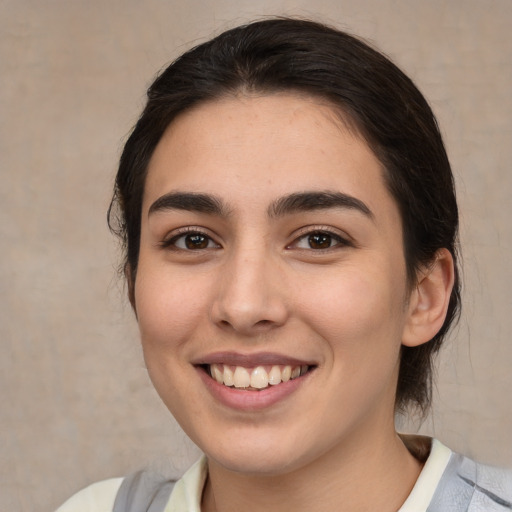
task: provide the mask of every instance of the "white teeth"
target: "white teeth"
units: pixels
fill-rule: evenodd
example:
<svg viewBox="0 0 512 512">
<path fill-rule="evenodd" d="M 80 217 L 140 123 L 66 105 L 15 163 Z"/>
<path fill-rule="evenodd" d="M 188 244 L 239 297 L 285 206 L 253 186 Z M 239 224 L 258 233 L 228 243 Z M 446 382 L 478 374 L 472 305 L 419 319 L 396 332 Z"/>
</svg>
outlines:
<svg viewBox="0 0 512 512">
<path fill-rule="evenodd" d="M 229 386 L 234 386 L 234 376 L 233 372 L 228 366 L 224 366 L 224 367 L 223 377 L 224 385 Z"/>
<path fill-rule="evenodd" d="M 284 382 L 286 382 L 290 380 L 292 371 L 291 366 L 288 365 L 283 368 L 281 376 L 281 380 Z"/>
<path fill-rule="evenodd" d="M 237 388 L 245 388 L 250 386 L 251 381 L 251 377 L 248 371 L 243 367 L 237 366 L 234 373 L 234 386 Z"/>
<path fill-rule="evenodd" d="M 269 372 L 262 366 L 258 366 L 251 370 L 241 366 L 231 367 L 227 365 L 217 364 L 210 364 L 210 375 L 215 381 L 228 387 L 242 388 L 263 389 L 267 388 L 269 385 L 274 386 L 298 377 L 304 375 L 309 369 L 309 365 L 295 366 L 287 365 L 283 366 L 275 365 L 271 367 Z"/>
<path fill-rule="evenodd" d="M 214 365 L 211 365 L 211 372 L 212 376 L 217 382 L 222 384 L 223 382 L 223 371 L 218 367 L 220 366 L 216 364 L 212 364 Z"/>
<path fill-rule="evenodd" d="M 271 385 L 276 385 L 281 383 L 282 374 L 280 369 L 279 366 L 272 366 L 272 367 L 268 375 L 268 383 Z"/>
<path fill-rule="evenodd" d="M 262 389 L 268 387 L 269 382 L 269 378 L 267 372 L 263 367 L 259 366 L 252 371 L 250 379 L 250 383 L 251 387 L 258 389 Z"/>
</svg>

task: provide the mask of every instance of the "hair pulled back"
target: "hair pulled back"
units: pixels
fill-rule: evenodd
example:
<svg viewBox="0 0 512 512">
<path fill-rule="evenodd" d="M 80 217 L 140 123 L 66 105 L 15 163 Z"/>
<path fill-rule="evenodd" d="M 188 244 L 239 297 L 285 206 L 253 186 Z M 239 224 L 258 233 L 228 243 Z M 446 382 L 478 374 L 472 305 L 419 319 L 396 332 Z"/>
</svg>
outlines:
<svg viewBox="0 0 512 512">
<path fill-rule="evenodd" d="M 459 313 L 460 287 L 457 266 L 458 212 L 451 169 L 435 117 L 425 99 L 410 79 L 387 58 L 360 40 L 346 33 L 315 22 L 275 17 L 229 30 L 185 53 L 160 74 L 148 90 L 147 103 L 122 152 L 109 214 L 109 226 L 122 239 L 125 249 L 125 264 L 133 288 L 135 282 L 139 252 L 142 200 L 149 161 L 165 130 L 179 114 L 204 102 L 240 94 L 268 94 L 290 91 L 326 100 L 367 143 L 383 166 L 385 181 L 400 210 L 403 227 L 404 250 L 409 284 L 414 287 L 417 269 L 431 264 L 440 248 L 447 248 L 455 260 L 455 281 L 445 322 L 435 337 L 429 342 L 416 347 L 402 347 L 396 402 L 396 409 L 404 411 L 410 404 L 425 413 L 431 402 L 433 357 L 439 349 L 450 326 Z"/>
</svg>

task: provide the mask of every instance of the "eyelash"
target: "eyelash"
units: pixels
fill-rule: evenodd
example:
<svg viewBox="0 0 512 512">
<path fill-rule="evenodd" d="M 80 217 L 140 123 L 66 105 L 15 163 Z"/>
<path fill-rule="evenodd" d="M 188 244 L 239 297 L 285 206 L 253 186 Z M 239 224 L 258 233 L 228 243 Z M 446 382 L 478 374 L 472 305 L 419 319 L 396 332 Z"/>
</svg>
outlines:
<svg viewBox="0 0 512 512">
<path fill-rule="evenodd" d="M 317 252 L 324 252 L 333 250 L 339 247 L 352 247 L 354 244 L 348 239 L 329 229 L 321 227 L 308 227 L 302 229 L 292 242 L 286 246 L 286 249 L 295 249 Z M 180 229 L 170 237 L 165 239 L 159 244 L 161 248 L 180 251 L 194 252 L 222 248 L 208 233 L 203 230 L 193 227 L 187 227 Z M 185 246 L 187 237 L 194 237 L 194 236 L 203 238 L 207 245 L 206 247 L 180 247 L 178 243 L 182 238 Z M 315 236 L 326 237 L 329 247 L 321 247 L 315 248 L 311 247 L 311 237 Z M 310 247 L 299 247 L 300 242 L 306 240 Z M 318 242 L 322 243 L 322 239 Z"/>
<path fill-rule="evenodd" d="M 165 239 L 159 244 L 161 248 L 181 251 L 199 251 L 212 249 L 216 249 L 221 247 L 209 234 L 202 230 L 194 227 L 188 227 L 180 229 L 170 237 Z M 178 247 L 178 241 L 183 238 L 184 244 L 187 237 L 195 237 L 203 237 L 206 241 L 208 247 L 198 247 L 194 248 L 186 247 Z M 212 243 L 216 247 L 209 247 Z"/>
<path fill-rule="evenodd" d="M 287 246 L 287 248 L 296 248 L 300 250 L 319 252 L 324 252 L 343 247 L 352 247 L 354 246 L 353 242 L 348 239 L 348 237 L 344 237 L 328 228 L 314 226 L 316 227 L 311 227 L 303 228 L 302 232 L 294 239 L 292 243 Z M 311 236 L 319 236 L 328 238 L 330 246 L 315 248 L 311 247 Z M 299 247 L 300 241 L 305 241 L 310 247 Z"/>
</svg>

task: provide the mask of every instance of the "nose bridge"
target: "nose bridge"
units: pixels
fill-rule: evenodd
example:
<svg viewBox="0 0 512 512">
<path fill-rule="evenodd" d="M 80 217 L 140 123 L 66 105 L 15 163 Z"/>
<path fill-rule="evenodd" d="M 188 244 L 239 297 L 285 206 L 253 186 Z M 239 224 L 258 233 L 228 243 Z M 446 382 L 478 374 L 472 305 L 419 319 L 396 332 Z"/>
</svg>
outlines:
<svg viewBox="0 0 512 512">
<path fill-rule="evenodd" d="M 238 243 L 226 260 L 225 267 L 219 278 L 218 292 L 213 305 L 213 320 L 224 327 L 229 326 L 235 330 L 247 334 L 258 332 L 281 325 L 285 322 L 287 315 L 287 310 L 284 298 L 284 291 L 280 283 L 283 277 L 277 260 L 261 238 Z"/>
</svg>

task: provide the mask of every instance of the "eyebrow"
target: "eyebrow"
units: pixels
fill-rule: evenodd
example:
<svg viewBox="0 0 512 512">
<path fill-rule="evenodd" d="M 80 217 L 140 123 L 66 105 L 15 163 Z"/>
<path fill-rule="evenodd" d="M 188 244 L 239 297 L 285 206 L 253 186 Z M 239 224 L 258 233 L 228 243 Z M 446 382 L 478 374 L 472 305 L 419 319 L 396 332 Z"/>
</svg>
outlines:
<svg viewBox="0 0 512 512">
<path fill-rule="evenodd" d="M 374 216 L 369 207 L 361 200 L 347 194 L 335 191 L 308 191 L 304 192 L 291 194 L 278 199 L 269 206 L 267 214 L 271 217 L 281 217 L 285 215 L 300 212 L 338 208 L 358 211 L 373 220 Z"/>
<path fill-rule="evenodd" d="M 309 211 L 332 209 L 338 208 L 358 211 L 373 220 L 374 216 L 371 210 L 363 201 L 347 194 L 335 191 L 307 191 L 290 194 L 277 199 L 267 209 L 268 216 L 272 218 L 282 217 L 290 214 Z M 182 210 L 208 214 L 226 218 L 230 216 L 233 211 L 219 198 L 210 194 L 187 192 L 170 192 L 157 199 L 149 208 L 148 216 L 157 212 L 169 210 Z"/>
<path fill-rule="evenodd" d="M 157 199 L 150 207 L 148 212 L 148 216 L 157 212 L 169 210 L 179 210 L 190 211 L 223 217 L 228 217 L 231 212 L 221 199 L 209 194 L 186 192 L 170 192 Z"/>
</svg>

